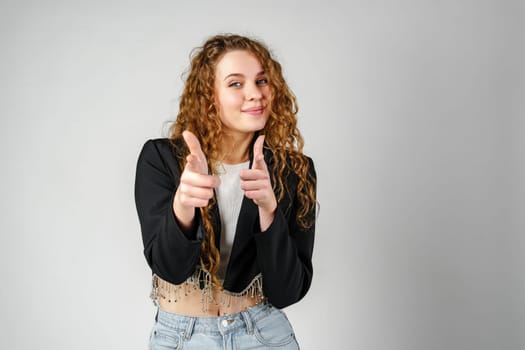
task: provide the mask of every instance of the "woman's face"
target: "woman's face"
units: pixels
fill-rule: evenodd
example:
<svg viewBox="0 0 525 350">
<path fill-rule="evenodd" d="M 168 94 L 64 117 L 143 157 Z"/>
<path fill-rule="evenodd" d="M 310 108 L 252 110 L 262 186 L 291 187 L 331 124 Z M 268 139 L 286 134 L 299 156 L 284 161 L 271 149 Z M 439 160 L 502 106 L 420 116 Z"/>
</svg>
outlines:
<svg viewBox="0 0 525 350">
<path fill-rule="evenodd" d="M 218 61 L 215 74 L 215 96 L 221 122 L 226 133 L 242 137 L 263 129 L 268 119 L 270 111 L 271 93 L 267 77 L 258 59 L 248 51 L 237 50 L 228 52 Z"/>
</svg>

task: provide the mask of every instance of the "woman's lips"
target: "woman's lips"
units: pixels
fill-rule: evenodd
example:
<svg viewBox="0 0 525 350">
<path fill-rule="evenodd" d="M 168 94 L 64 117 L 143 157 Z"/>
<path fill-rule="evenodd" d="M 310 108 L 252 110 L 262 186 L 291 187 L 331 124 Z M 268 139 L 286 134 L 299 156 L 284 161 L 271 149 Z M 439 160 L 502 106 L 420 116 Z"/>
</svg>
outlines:
<svg viewBox="0 0 525 350">
<path fill-rule="evenodd" d="M 264 111 L 265 107 L 261 106 L 257 107 L 254 107 L 241 110 L 244 114 L 245 113 L 253 115 L 261 115 Z"/>
</svg>

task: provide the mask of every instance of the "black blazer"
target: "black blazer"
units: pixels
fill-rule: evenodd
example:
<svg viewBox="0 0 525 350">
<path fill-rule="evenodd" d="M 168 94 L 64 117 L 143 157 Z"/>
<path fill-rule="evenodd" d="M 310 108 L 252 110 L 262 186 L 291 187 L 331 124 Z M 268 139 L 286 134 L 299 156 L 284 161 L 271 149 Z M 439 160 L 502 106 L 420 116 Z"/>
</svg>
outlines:
<svg viewBox="0 0 525 350">
<path fill-rule="evenodd" d="M 245 289 L 257 274 L 262 273 L 264 293 L 270 303 L 279 308 L 283 308 L 300 300 L 308 291 L 312 278 L 312 254 L 314 242 L 315 223 L 308 229 L 300 229 L 296 220 L 296 212 L 299 205 L 296 191 L 298 180 L 296 175 L 291 172 L 285 179 L 288 190 L 283 199 L 278 204 L 273 222 L 265 232 L 260 231 L 258 208 L 252 200 L 244 197 L 241 207 L 231 254 L 223 285 L 226 290 L 237 293 Z M 181 284 L 193 274 L 199 262 L 200 245 L 204 237 L 202 220 L 197 209 L 194 230 L 190 233 L 182 231 L 175 218 L 172 207 L 173 199 L 180 180 L 177 151 L 166 138 L 148 140 L 144 145 L 139 156 L 136 170 L 135 189 L 135 200 L 142 233 L 145 257 L 154 274 L 173 284 Z M 216 240 L 216 246 L 220 248 L 220 218 L 216 204 L 211 211 Z M 264 149 L 265 160 L 270 170 L 274 165 L 270 151 Z M 315 182 L 316 174 L 312 160 L 308 157 L 309 165 L 309 174 Z M 315 222 L 315 208 L 309 214 L 311 221 Z"/>
</svg>

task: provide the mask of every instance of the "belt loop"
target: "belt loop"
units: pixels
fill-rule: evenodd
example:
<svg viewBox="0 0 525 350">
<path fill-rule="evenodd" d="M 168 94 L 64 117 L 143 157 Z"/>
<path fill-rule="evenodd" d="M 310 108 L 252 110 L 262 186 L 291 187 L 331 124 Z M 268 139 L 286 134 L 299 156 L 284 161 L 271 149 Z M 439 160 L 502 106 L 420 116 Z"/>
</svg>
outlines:
<svg viewBox="0 0 525 350">
<path fill-rule="evenodd" d="M 246 324 L 248 334 L 251 335 L 253 334 L 253 326 L 251 318 L 249 314 L 246 310 L 240 312 Z"/>
<path fill-rule="evenodd" d="M 194 317 L 190 317 L 188 324 L 184 333 L 184 339 L 187 341 L 189 341 L 192 335 L 196 318 Z"/>
</svg>

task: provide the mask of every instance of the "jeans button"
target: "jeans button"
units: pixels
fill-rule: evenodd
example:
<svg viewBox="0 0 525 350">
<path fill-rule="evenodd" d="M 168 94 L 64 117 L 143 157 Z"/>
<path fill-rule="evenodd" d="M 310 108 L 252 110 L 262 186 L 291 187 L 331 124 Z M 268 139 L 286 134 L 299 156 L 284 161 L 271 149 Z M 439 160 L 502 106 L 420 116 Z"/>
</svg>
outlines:
<svg viewBox="0 0 525 350">
<path fill-rule="evenodd" d="M 225 318 L 221 323 L 224 328 L 226 328 L 228 325 L 229 324 L 227 320 Z"/>
</svg>

